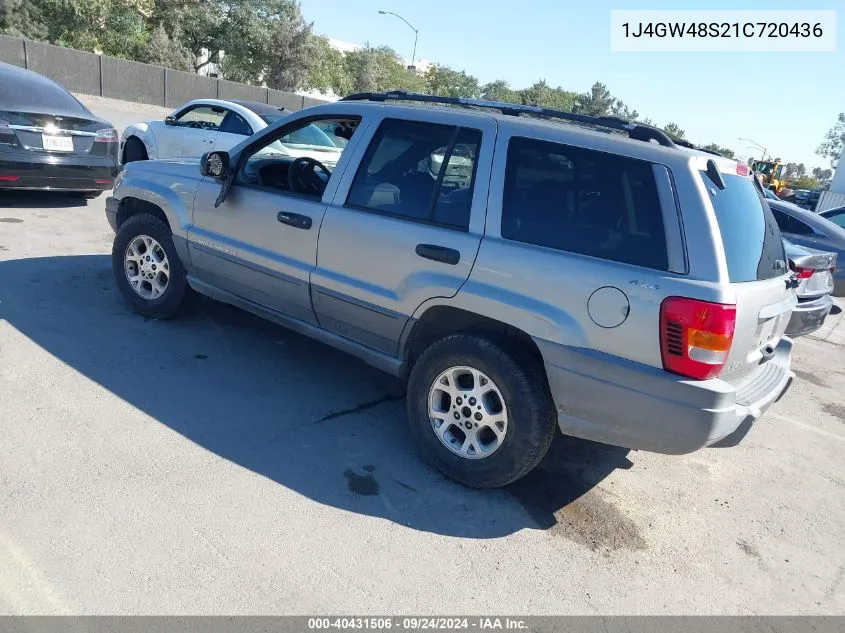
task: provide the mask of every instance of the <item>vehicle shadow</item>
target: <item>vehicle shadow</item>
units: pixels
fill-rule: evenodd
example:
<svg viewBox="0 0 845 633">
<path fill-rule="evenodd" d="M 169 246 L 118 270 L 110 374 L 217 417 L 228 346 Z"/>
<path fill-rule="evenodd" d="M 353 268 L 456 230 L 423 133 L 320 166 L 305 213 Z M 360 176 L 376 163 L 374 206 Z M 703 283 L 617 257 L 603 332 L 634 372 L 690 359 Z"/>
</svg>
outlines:
<svg viewBox="0 0 845 633">
<path fill-rule="evenodd" d="M 547 529 L 557 525 L 559 511 L 589 491 L 617 468 L 628 468 L 627 450 L 559 437 L 541 466 L 522 481 L 499 491 L 473 491 L 449 481 L 418 460 L 406 428 L 403 384 L 347 355 L 231 307 L 203 299 L 182 318 L 165 322 L 144 319 L 128 310 L 114 286 L 108 255 L 87 255 L 0 261 L 0 317 L 48 352 L 125 401 L 204 448 L 318 502 L 362 514 L 383 517 L 398 524 L 438 534 L 476 538 L 500 537 L 524 528 Z"/>
<path fill-rule="evenodd" d="M 0 191 L 0 208 L 32 208 L 45 209 L 60 208 L 83 207 L 89 202 L 81 195 L 73 193 L 48 191 Z"/>
</svg>

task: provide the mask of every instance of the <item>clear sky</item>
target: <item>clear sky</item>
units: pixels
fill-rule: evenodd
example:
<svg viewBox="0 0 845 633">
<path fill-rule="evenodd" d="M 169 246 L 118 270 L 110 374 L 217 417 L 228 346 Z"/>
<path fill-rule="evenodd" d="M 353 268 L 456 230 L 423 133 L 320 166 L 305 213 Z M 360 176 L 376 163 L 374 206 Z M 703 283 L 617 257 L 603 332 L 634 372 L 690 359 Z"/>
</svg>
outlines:
<svg viewBox="0 0 845 633">
<path fill-rule="evenodd" d="M 814 152 L 839 112 L 845 111 L 845 2 L 839 0 L 784 1 L 709 0 L 705 2 L 638 0 L 529 0 L 505 2 L 501 0 L 301 0 L 302 11 L 317 33 L 352 43 L 392 46 L 401 55 L 410 59 L 414 33 L 397 18 L 377 14 L 378 9 L 398 12 L 420 30 L 417 58 L 448 65 L 476 76 L 483 83 L 500 78 L 520 89 L 540 79 L 569 90 L 586 91 L 596 80 L 605 83 L 613 94 L 660 126 L 670 121 L 678 123 L 691 141 L 701 144 L 714 142 L 747 156 L 760 153 L 738 137 L 750 138 L 787 162 L 803 162 L 809 168 L 830 166 Z M 818 53 L 615 53 L 610 51 L 610 9 L 686 9 L 837 9 L 837 52 Z"/>
</svg>

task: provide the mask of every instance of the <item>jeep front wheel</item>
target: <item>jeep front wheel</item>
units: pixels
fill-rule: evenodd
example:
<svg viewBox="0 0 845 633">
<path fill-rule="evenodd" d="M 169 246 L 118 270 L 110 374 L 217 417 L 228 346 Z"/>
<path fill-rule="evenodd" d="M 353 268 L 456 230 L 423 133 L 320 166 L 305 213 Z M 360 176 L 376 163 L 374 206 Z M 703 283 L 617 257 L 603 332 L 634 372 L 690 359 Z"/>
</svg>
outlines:
<svg viewBox="0 0 845 633">
<path fill-rule="evenodd" d="M 183 306 L 189 293 L 185 271 L 173 244 L 170 229 L 160 218 L 143 213 L 129 217 L 119 228 L 113 244 L 112 265 L 115 281 L 124 297 L 137 313 L 150 318 L 165 319 L 175 316 Z"/>
<path fill-rule="evenodd" d="M 414 366 L 409 380 L 407 405 L 411 431 L 425 458 L 448 477 L 471 487 L 492 488 L 503 486 L 524 476 L 540 462 L 550 446 L 556 427 L 555 410 L 540 361 L 516 354 L 494 339 L 478 335 L 453 335 L 434 343 L 420 357 Z"/>
</svg>

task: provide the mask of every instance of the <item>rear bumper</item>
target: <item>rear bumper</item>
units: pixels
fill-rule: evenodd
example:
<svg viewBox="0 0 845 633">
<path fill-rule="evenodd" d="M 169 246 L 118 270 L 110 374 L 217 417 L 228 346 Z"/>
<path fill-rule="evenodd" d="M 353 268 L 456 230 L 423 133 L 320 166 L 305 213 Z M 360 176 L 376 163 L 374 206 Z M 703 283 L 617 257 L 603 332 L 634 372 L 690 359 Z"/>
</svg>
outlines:
<svg viewBox="0 0 845 633">
<path fill-rule="evenodd" d="M 57 155 L 3 151 L 0 155 L 0 188 L 5 189 L 74 191 L 102 191 L 111 189 L 118 172 L 116 157 L 92 156 L 55 156 Z"/>
<path fill-rule="evenodd" d="M 828 294 L 820 297 L 812 301 L 799 302 L 793 311 L 788 325 L 786 331 L 786 335 L 792 338 L 809 334 L 820 328 L 823 324 L 833 305 L 833 298 Z"/>
<path fill-rule="evenodd" d="M 792 340 L 784 337 L 776 347 L 775 354 L 763 367 L 738 388 L 718 378 L 704 381 L 688 380 L 661 370 L 593 351 L 580 350 L 537 340 L 545 362 L 550 387 L 557 409 L 560 429 L 564 434 L 628 448 L 671 454 L 685 454 L 710 445 L 728 446 L 737 443 L 764 411 L 785 393 L 794 375 L 790 369 Z"/>
</svg>

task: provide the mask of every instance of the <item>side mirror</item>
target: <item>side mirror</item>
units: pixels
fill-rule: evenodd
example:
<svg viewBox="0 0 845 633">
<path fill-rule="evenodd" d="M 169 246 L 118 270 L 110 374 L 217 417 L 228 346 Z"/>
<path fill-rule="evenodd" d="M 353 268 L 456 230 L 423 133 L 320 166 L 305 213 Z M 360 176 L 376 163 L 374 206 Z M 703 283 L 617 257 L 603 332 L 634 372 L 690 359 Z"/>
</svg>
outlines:
<svg viewBox="0 0 845 633">
<path fill-rule="evenodd" d="M 229 174 L 230 160 L 228 152 L 222 151 L 213 151 L 204 154 L 201 159 L 200 166 L 200 171 L 203 176 L 208 176 L 217 179 L 224 180 Z"/>
<path fill-rule="evenodd" d="M 176 120 L 175 116 L 169 115 L 165 117 L 165 124 L 169 126 L 172 126 L 177 124 L 177 120 Z"/>
</svg>

